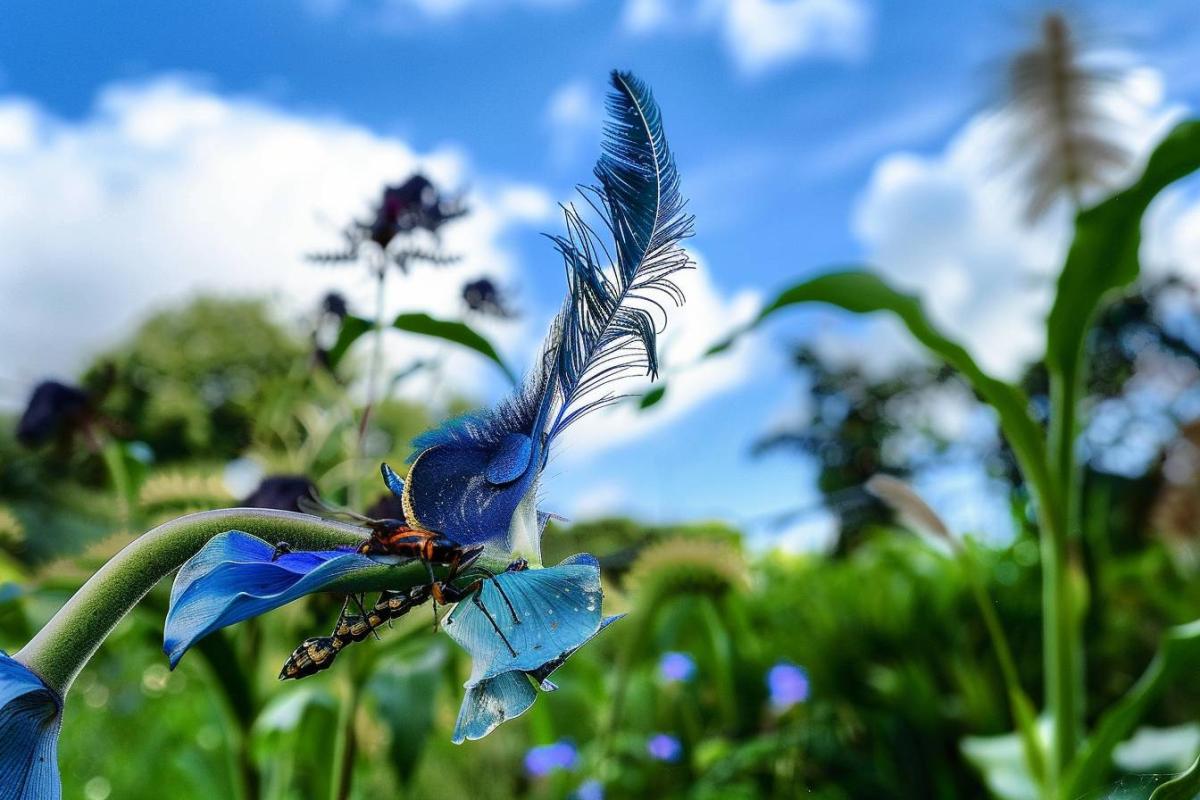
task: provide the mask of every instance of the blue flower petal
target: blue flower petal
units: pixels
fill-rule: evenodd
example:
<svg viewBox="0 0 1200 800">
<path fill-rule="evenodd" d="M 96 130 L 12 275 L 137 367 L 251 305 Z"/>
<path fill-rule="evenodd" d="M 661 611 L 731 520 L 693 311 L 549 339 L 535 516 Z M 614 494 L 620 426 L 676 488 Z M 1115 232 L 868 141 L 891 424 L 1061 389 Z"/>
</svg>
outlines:
<svg viewBox="0 0 1200 800">
<path fill-rule="evenodd" d="M 394 470 L 386 462 L 381 465 L 381 470 L 385 483 L 390 491 L 398 498 L 402 498 L 404 490 L 404 482 Z"/>
<path fill-rule="evenodd" d="M 454 744 L 460 744 L 467 740 L 480 740 L 502 723 L 521 715 L 533 705 L 537 693 L 529 677 L 524 672 L 512 671 L 484 680 L 468 689 L 461 706 L 452 738 Z"/>
<path fill-rule="evenodd" d="M 359 570 L 378 566 L 377 562 L 367 556 L 344 550 L 286 553 L 273 560 L 275 547 L 244 532 L 232 531 L 216 536 L 180 570 L 173 587 L 164 633 L 164 650 L 173 669 L 187 650 L 200 639 L 214 631 L 277 608 L 305 595 L 313 593 Z"/>
<path fill-rule="evenodd" d="M 58 800 L 61 796 L 61 783 L 57 761 L 57 745 L 62 715 L 62 701 L 59 695 L 43 683 L 40 678 L 22 664 L 0 651 L 0 800 Z"/>
<path fill-rule="evenodd" d="M 467 740 L 477 740 L 483 738 L 502 723 L 518 717 L 531 707 L 536 698 L 535 683 L 543 692 L 555 691 L 558 687 L 546 678 L 556 670 L 575 652 L 575 648 L 529 672 L 511 671 L 481 681 L 468 689 L 460 709 L 452 739 L 455 744 L 460 744 Z M 584 642 L 588 641 L 613 622 L 618 620 L 625 615 L 615 615 L 604 619 L 597 631 Z"/>
<path fill-rule="evenodd" d="M 504 573 L 484 582 L 479 598 L 484 608 L 469 600 L 460 602 L 446 620 L 445 630 L 473 657 L 473 671 L 465 686 L 469 688 L 483 680 L 511 671 L 533 671 L 574 651 L 600 629 L 602 596 L 599 566 L 593 557 L 584 555 L 571 557 L 555 567 Z M 511 652 L 493 626 L 493 620 L 512 647 Z M 505 597 L 513 604 L 510 613 Z"/>
<path fill-rule="evenodd" d="M 530 463 L 533 446 L 531 438 L 517 431 L 506 435 L 502 440 L 498 449 L 489 461 L 484 475 L 490 484 L 501 485 L 512 482 L 524 474 Z"/>
<path fill-rule="evenodd" d="M 436 445 L 421 452 L 411 466 L 405 484 L 407 509 L 411 509 L 416 523 L 425 529 L 439 532 L 460 545 L 499 543 L 504 550 L 514 515 L 538 474 L 527 457 L 524 469 L 517 471 L 523 446 L 503 443 L 496 447 L 474 447 L 457 443 Z M 488 475 L 498 478 L 508 478 L 507 482 L 497 486 Z M 522 434 L 503 440 L 515 443 Z"/>
</svg>

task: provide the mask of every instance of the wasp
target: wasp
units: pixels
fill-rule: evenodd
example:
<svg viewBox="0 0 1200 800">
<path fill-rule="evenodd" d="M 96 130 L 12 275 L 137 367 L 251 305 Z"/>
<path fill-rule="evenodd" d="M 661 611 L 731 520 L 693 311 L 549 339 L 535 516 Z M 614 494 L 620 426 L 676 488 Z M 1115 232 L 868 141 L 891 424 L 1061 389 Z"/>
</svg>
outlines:
<svg viewBox="0 0 1200 800">
<path fill-rule="evenodd" d="M 378 628 L 399 618 L 414 608 L 432 600 L 435 630 L 438 624 L 437 607 L 470 599 L 485 615 L 500 638 L 513 656 L 517 653 L 480 597 L 485 580 L 495 580 L 496 574 L 475 563 L 484 551 L 484 545 L 462 546 L 440 533 L 411 527 L 405 521 L 396 519 L 373 519 L 346 509 L 335 509 L 315 497 L 301 499 L 301 508 L 306 512 L 359 525 L 371 531 L 370 537 L 357 548 L 359 554 L 380 558 L 397 559 L 397 564 L 419 559 L 427 568 L 429 581 L 404 592 L 383 592 L 371 609 L 366 608 L 360 595 L 348 595 L 329 636 L 308 638 L 298 646 L 284 664 L 279 677 L 283 680 L 307 677 L 328 668 L 341 650 L 351 643 L 361 641 L 372 635 L 378 637 Z M 516 625 L 520 620 L 512 603 L 498 582 L 496 586 Z M 276 544 L 275 558 L 292 551 L 286 541 Z M 522 558 L 509 565 L 507 571 L 521 571 L 529 566 Z M 390 486 L 396 474 L 385 463 L 381 468 Z M 448 567 L 445 578 L 437 579 L 433 566 Z M 477 576 L 464 586 L 457 585 L 459 580 L 473 575 Z M 349 614 L 352 602 L 359 612 L 356 617 Z"/>
</svg>

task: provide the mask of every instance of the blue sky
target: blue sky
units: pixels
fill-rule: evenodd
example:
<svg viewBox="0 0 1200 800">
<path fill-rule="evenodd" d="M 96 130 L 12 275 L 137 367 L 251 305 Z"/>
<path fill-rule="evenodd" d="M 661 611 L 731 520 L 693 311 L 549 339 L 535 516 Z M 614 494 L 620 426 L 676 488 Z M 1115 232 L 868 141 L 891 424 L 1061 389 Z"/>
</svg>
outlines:
<svg viewBox="0 0 1200 800">
<path fill-rule="evenodd" d="M 266 0 L 260 3 L 212 2 L 192 6 L 128 0 L 63 6 L 9 0 L 0 29 L 0 95 L 14 108 L 31 110 L 40 158 L 69 148 L 44 130 L 94 132 L 72 141 L 74 149 L 104 148 L 108 174 L 122 161 L 119 137 L 95 121 L 148 101 L 136 88 L 168 83 L 191 99 L 269 113 L 274 131 L 291 122 L 367 132 L 376 147 L 394 141 L 419 158 L 440 153 L 454 178 L 500 208 L 479 263 L 503 257 L 532 324 L 504 341 L 513 358 L 525 358 L 563 291 L 559 264 L 538 231 L 557 228 L 552 216 L 496 199 L 515 186 L 556 203 L 589 174 L 599 139 L 599 105 L 607 73 L 613 67 L 633 69 L 655 88 L 697 221 L 696 247 L 712 290 L 714 315 L 688 335 L 717 337 L 729 322 L 719 317 L 796 277 L 834 263 L 892 254 L 900 278 L 910 245 L 896 239 L 904 209 L 921 208 L 934 176 L 969 183 L 980 175 L 968 154 L 980 148 L 973 125 L 998 91 L 997 65 L 1014 44 L 1031 35 L 1041 6 L 1026 3 L 878 2 L 871 0 L 792 0 L 795 16 L 771 18 L 768 0 L 673 2 L 651 0 L 395 0 L 360 4 L 349 0 Z M 614 447 L 555 462 L 546 495 L 567 513 L 626 511 L 656 520 L 717 516 L 747 523 L 811 500 L 810 475 L 804 465 L 789 459 L 750 460 L 751 439 L 801 402 L 800 389 L 782 364 L 782 345 L 814 332 L 846 331 L 840 351 L 851 357 L 880 357 L 873 338 L 831 315 L 805 314 L 771 326 L 725 389 Z M 1175 1 L 1128 6 L 1117 2 L 1077 4 L 1083 20 L 1104 42 L 1155 69 L 1142 118 L 1146 130 L 1197 102 L 1200 83 L 1188 54 L 1194 9 Z M 65 270 L 56 286 L 71 285 L 69 257 L 35 263 L 42 248 L 30 246 L 27 261 L 1 267 L 0 275 L 29 290 L 29 272 Z M 1018 258 L 1052 261 L 1063 234 L 1052 229 L 1034 234 Z M 0 367 L 9 381 L 33 380 L 38 366 L 26 356 L 0 352 Z M 935 301 L 943 275 L 907 275 Z M 112 87 L 134 87 L 132 96 L 99 111 Z M 359 181 L 368 187 L 403 176 L 365 173 Z M 500 390 L 491 380 L 470 388 L 485 400 Z M 145 308 L 114 312 L 114 331 Z M 21 173 L 19 146 L 0 169 Z M 1194 229 L 1180 223 L 1169 229 L 1183 243 Z M 918 220 L 941 230 L 935 210 Z M 133 245 L 130 260 L 158 251 Z M 978 292 L 992 292 L 988 282 L 970 280 Z M 6 119 L 0 109 L 0 151 Z"/>
</svg>

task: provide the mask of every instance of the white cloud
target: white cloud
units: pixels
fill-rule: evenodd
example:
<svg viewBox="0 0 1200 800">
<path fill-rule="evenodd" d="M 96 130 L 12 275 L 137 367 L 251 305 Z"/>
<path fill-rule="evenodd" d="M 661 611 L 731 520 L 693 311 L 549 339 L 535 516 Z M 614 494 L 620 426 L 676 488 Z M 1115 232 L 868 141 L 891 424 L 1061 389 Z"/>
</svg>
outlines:
<svg viewBox="0 0 1200 800">
<path fill-rule="evenodd" d="M 971 350 L 984 367 L 1004 376 L 1015 376 L 1025 363 L 1041 354 L 1044 346 L 1044 319 L 1052 299 L 1053 283 L 1069 245 L 1070 213 L 1065 204 L 1053 210 L 1040 225 L 1031 228 L 1023 221 L 1024 195 L 1005 176 L 996 174 L 996 152 L 1001 152 L 1007 120 L 1003 113 L 979 113 L 952 139 L 943 153 L 932 157 L 898 152 L 879 161 L 854 216 L 854 230 L 865 247 L 867 259 L 896 286 L 920 295 L 934 321 Z M 1136 102 L 1123 104 L 1117 110 L 1128 131 L 1128 142 L 1138 153 L 1145 153 L 1163 134 L 1179 110 L 1164 106 L 1161 80 L 1157 74 L 1143 69 L 1132 74 L 1127 83 Z M 876 339 L 882 349 L 896 339 L 890 335 Z"/>
<path fill-rule="evenodd" d="M 649 437 L 651 431 L 675 422 L 697 407 L 735 388 L 750 379 L 762 353 L 762 340 L 755 336 L 744 336 L 728 353 L 700 361 L 701 356 L 723 333 L 749 321 L 761 305 L 761 296 L 755 291 L 741 291 L 730 297 L 721 296 L 701 259 L 697 268 L 679 274 L 676 281 L 688 299 L 681 308 L 671 310 L 666 330 L 659 338 L 659 351 L 663 367 L 661 376 L 667 389 L 664 400 L 643 412 L 628 400 L 588 415 L 566 431 L 557 446 L 557 455 L 569 461 L 578 461 L 610 448 Z M 631 380 L 617 388 L 620 392 L 638 393 L 650 387 L 649 381 Z"/>
<path fill-rule="evenodd" d="M 593 485 L 579 494 L 574 501 L 571 516 L 572 521 L 581 521 L 610 515 L 627 513 L 629 505 L 629 494 L 626 488 L 619 483 L 608 482 Z"/>
<path fill-rule="evenodd" d="M 629 33 L 642 34 L 668 30 L 717 31 L 730 55 L 744 74 L 757 75 L 801 59 L 818 57 L 857 60 L 866 54 L 871 34 L 872 14 L 863 0 L 693 0 L 687 3 L 676 0 L 626 0 L 623 13 L 623 26 Z"/>
<path fill-rule="evenodd" d="M 148 83 L 109 86 L 100 93 L 93 112 L 77 122 L 56 119 L 22 98 L 0 98 L 0 237 L 6 248 L 0 279 L 5 312 L 0 318 L 0 375 L 26 383 L 50 374 L 70 376 L 91 355 L 111 344 L 149 311 L 199 292 L 274 294 L 283 312 L 295 315 L 329 288 L 345 289 L 356 309 L 369 314 L 373 307 L 372 283 L 358 267 L 333 268 L 305 264 L 303 253 L 337 247 L 339 238 L 333 224 L 363 217 L 385 182 L 401 180 L 418 168 L 447 188 L 472 183 L 470 216 L 446 229 L 445 249 L 463 255 L 462 264 L 443 269 L 420 269 L 390 281 L 389 311 L 417 308 L 448 317 L 460 314 L 463 279 L 486 272 L 506 282 L 517 269 L 503 241 L 509 229 L 545 219 L 554 205 L 541 189 L 474 176 L 465 155 L 449 147 L 419 154 L 403 142 L 339 120 L 301 117 L 254 100 L 224 97 L 171 77 Z M 473 392 L 487 377 L 477 358 L 463 354 L 467 369 L 445 369 L 454 389 Z M 396 335 L 390 354 L 402 349 L 405 360 L 445 350 L 420 339 Z M 489 331 L 511 348 L 522 332 L 520 325 L 494 323 Z"/>
<path fill-rule="evenodd" d="M 586 80 L 575 80 L 559 86 L 550 97 L 545 112 L 545 121 L 551 135 L 553 159 L 560 164 L 569 163 L 579 154 L 584 144 L 594 141 L 598 143 L 602 124 L 602 100 Z"/>
</svg>

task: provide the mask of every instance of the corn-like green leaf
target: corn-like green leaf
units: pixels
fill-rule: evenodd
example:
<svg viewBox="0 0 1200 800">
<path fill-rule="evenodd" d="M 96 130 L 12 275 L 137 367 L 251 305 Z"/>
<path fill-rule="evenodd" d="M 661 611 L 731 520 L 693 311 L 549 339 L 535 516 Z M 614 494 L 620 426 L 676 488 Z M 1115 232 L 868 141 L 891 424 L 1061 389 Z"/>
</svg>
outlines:
<svg viewBox="0 0 1200 800">
<path fill-rule="evenodd" d="M 1132 283 L 1139 274 L 1138 255 L 1142 217 L 1152 200 L 1166 187 L 1200 168 L 1200 119 L 1181 123 L 1161 142 L 1152 154 L 1140 179 L 1131 186 L 1078 215 L 1074 239 L 1058 283 L 1056 299 L 1048 321 L 1047 365 L 1071 377 L 1079 367 L 1084 335 L 1097 308 L 1107 293 Z"/>
<path fill-rule="evenodd" d="M 978 393 L 998 414 L 1002 430 L 1013 448 L 1023 470 L 1035 486 L 1042 488 L 1041 504 L 1053 503 L 1054 498 L 1045 496 L 1048 486 L 1044 444 L 1039 427 L 1030 415 L 1028 398 L 1019 388 L 994 378 L 982 370 L 964 348 L 941 333 L 928 319 L 918 299 L 893 288 L 876 274 L 865 270 L 849 270 L 825 274 L 789 287 L 763 308 L 751 324 L 709 349 L 708 354 L 713 355 L 728 349 L 736 338 L 782 310 L 805 303 L 827 303 L 855 313 L 890 312 L 899 318 L 913 336 L 934 355 L 961 373 Z"/>
<path fill-rule="evenodd" d="M 1081 751 L 1069 770 L 1064 783 L 1067 789 L 1066 796 L 1078 796 L 1095 787 L 1109 768 L 1114 748 L 1131 734 L 1148 708 L 1170 681 L 1182 675 L 1193 675 L 1200 666 L 1200 620 L 1169 629 L 1163 639 L 1159 651 L 1140 678 L 1121 699 L 1103 713 Z"/>
<path fill-rule="evenodd" d="M 1192 800 L 1200 795 L 1200 758 L 1199 756 L 1188 770 L 1158 787 L 1150 796 L 1150 800 Z"/>
</svg>

